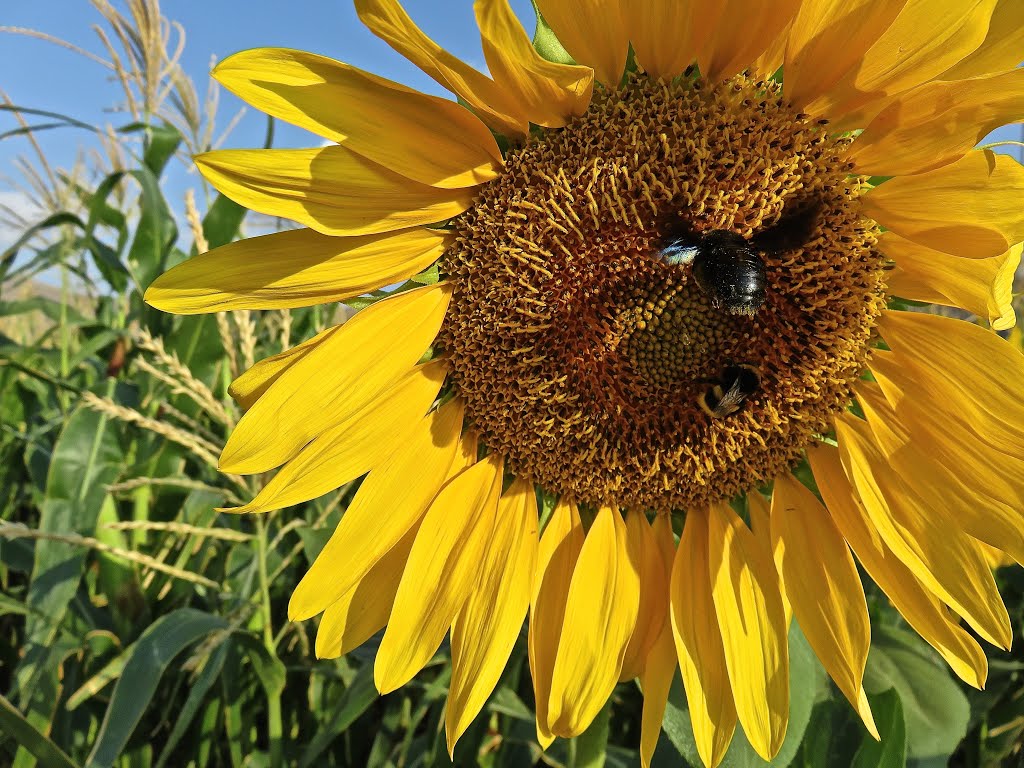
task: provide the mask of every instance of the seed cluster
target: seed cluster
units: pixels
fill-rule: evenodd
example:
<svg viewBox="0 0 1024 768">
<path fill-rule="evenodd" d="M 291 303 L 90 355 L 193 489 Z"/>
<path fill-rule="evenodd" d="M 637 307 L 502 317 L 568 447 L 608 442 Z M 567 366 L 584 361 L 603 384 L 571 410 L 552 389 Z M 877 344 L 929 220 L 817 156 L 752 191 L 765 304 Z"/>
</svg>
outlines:
<svg viewBox="0 0 1024 768">
<path fill-rule="evenodd" d="M 639 75 L 620 91 L 597 94 L 588 112 L 559 131 L 549 131 L 508 154 L 505 175 L 484 187 L 474 207 L 455 221 L 456 239 L 440 265 L 455 289 L 440 339 L 475 429 L 489 448 L 504 453 L 513 470 L 553 492 L 570 494 L 579 501 L 659 511 L 691 509 L 748 490 L 783 471 L 850 401 L 852 384 L 864 369 L 875 322 L 883 306 L 883 258 L 874 248 L 876 229 L 857 212 L 861 182 L 840 159 L 845 142 L 784 103 L 775 84 L 739 77 L 712 88 L 698 79 L 667 85 Z M 779 220 L 787 202 L 812 200 L 820 209 L 813 231 L 801 248 L 765 257 L 768 275 L 767 304 L 751 318 L 714 309 L 684 266 L 672 266 L 658 256 L 667 224 L 680 217 L 694 230 L 729 229 L 747 237 Z M 762 386 L 735 415 L 713 419 L 698 406 L 698 397 L 729 363 L 757 366 Z"/>
</svg>

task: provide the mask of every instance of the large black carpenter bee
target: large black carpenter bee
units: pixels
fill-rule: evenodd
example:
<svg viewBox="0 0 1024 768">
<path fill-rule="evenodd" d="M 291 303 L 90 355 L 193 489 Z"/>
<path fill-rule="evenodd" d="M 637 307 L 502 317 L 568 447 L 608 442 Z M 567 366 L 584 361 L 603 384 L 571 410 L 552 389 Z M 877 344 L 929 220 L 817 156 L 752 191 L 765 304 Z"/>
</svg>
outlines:
<svg viewBox="0 0 1024 768">
<path fill-rule="evenodd" d="M 749 239 L 728 230 L 697 231 L 685 220 L 674 220 L 669 224 L 659 252 L 660 257 L 671 265 L 690 266 L 692 276 L 700 288 L 710 299 L 713 306 L 738 315 L 754 315 L 764 304 L 766 299 L 767 277 L 763 253 L 780 253 L 801 247 L 809 238 L 814 228 L 821 206 L 817 201 L 788 207 L 796 210 L 785 210 L 777 223 L 756 233 Z"/>
</svg>

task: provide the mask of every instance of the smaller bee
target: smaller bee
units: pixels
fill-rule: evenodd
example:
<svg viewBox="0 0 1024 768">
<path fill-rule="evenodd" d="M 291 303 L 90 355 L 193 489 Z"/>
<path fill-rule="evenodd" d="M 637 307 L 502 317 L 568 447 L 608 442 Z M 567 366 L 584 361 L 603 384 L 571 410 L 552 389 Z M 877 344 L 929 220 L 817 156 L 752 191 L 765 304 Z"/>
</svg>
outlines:
<svg viewBox="0 0 1024 768">
<path fill-rule="evenodd" d="M 669 264 L 690 266 L 694 280 L 716 308 L 724 308 L 728 313 L 753 316 L 766 301 L 767 273 L 762 253 L 777 253 L 801 247 L 810 236 L 817 219 L 821 203 L 797 204 L 797 211 L 786 210 L 777 223 L 756 233 L 748 240 L 737 233 L 726 230 L 695 231 L 684 221 L 672 221 L 658 255 Z"/>
<path fill-rule="evenodd" d="M 759 389 L 761 378 L 757 367 L 747 364 L 727 365 L 719 379 L 711 383 L 710 387 L 697 399 L 701 409 L 713 418 L 722 418 L 737 412 L 742 408 L 745 401 Z"/>
</svg>

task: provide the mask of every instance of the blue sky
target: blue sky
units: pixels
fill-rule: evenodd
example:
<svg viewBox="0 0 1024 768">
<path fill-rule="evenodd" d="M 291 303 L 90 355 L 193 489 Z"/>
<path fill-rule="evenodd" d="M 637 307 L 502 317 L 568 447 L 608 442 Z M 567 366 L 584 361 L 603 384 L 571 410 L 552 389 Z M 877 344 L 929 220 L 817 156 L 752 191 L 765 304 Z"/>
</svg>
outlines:
<svg viewBox="0 0 1024 768">
<path fill-rule="evenodd" d="M 439 86 L 365 29 L 357 19 L 351 0 L 163 0 L 163 15 L 184 25 L 188 38 L 182 65 L 199 86 L 205 84 L 212 56 L 221 60 L 235 51 L 262 46 L 294 47 L 325 54 L 432 93 L 443 94 Z M 114 103 L 120 95 L 117 85 L 107 81 L 108 71 L 72 52 L 41 41 L 12 35 L 0 35 L 0 84 L 16 104 L 65 112 L 84 119 L 105 119 L 98 106 Z M 3 0 L 0 25 L 26 27 L 44 31 L 98 53 L 103 51 L 91 26 L 101 20 L 86 0 Z M 483 58 L 470 0 L 405 0 L 404 5 L 417 24 L 449 50 L 475 65 L 483 66 Z M 513 0 L 512 5 L 532 33 L 534 17 L 529 0 Z M 259 119 L 252 119 L 249 128 L 254 134 L 240 133 L 235 140 L 255 139 L 263 133 Z M 237 108 L 241 102 L 225 94 L 224 105 Z M 0 158 L 7 158 L 13 149 L 0 143 Z"/>
<path fill-rule="evenodd" d="M 297 47 L 334 57 L 430 93 L 444 95 L 443 89 L 366 30 L 357 19 L 351 0 L 162 0 L 163 15 L 184 25 L 187 36 L 183 65 L 203 93 L 212 58 L 222 59 L 236 51 L 257 46 Z M 40 40 L 0 33 L 0 85 L 17 105 L 64 113 L 93 124 L 125 125 L 131 116 L 109 112 L 122 98 L 118 85 L 110 80 L 109 71 L 77 54 Z M 97 53 L 103 52 L 92 26 L 102 20 L 86 0 L 0 0 L 0 25 L 33 28 L 64 39 Z M 456 55 L 482 68 L 483 58 L 470 0 L 403 0 L 410 15 L 431 36 Z M 79 144 L 91 141 L 88 133 L 74 129 L 61 129 L 40 134 L 40 142 L 55 165 L 69 166 Z M 13 198 L 2 178 L 14 175 L 13 158 L 29 149 L 23 137 L 0 140 L 0 200 L 10 203 Z M 265 122 L 251 109 L 227 141 L 226 146 L 258 146 L 262 141 Z M 201 186 L 197 176 L 176 168 L 166 182 L 167 193 L 173 207 L 178 208 L 185 188 Z M 275 146 L 300 146 L 318 143 L 302 131 L 278 122 Z M 219 125 L 243 105 L 235 97 L 222 91 Z M 512 0 L 513 7 L 531 33 L 534 25 L 530 0 Z M 997 138 L 1023 138 L 1020 125 L 1002 129 Z M 0 133 L 14 126 L 11 116 L 0 112 Z M 1 249 L 12 233 L 0 233 Z M 1003 149 L 1020 157 L 1018 147 Z"/>
<path fill-rule="evenodd" d="M 202 95 L 206 87 L 211 58 L 222 59 L 234 52 L 259 46 L 279 46 L 305 49 L 337 58 L 429 93 L 447 95 L 442 88 L 365 29 L 356 16 L 351 0 L 163 0 L 162 13 L 186 28 L 186 48 L 181 62 Z M 0 86 L 16 105 L 63 113 L 92 124 L 126 125 L 131 116 L 108 111 L 123 100 L 118 84 L 110 80 L 110 71 L 72 52 L 47 42 L 11 34 L 0 34 Z M 102 21 L 87 0 L 0 0 L 0 26 L 32 28 L 60 38 L 102 55 L 103 49 L 92 27 Z M 404 6 L 417 23 L 451 52 L 481 68 L 484 61 L 470 0 L 405 0 Z M 55 166 L 70 166 L 77 146 L 92 140 L 87 132 L 75 129 L 59 129 L 38 134 L 44 150 Z M 13 197 L 2 178 L 15 176 L 13 158 L 30 150 L 24 138 L 10 138 L 0 141 L 0 200 L 10 203 Z M 251 108 L 224 146 L 259 146 L 263 140 L 266 120 Z M 165 187 L 170 202 L 178 209 L 186 187 L 200 188 L 198 176 L 173 169 Z M 301 146 L 320 143 L 304 132 L 277 121 L 274 146 Z M 237 98 L 221 90 L 220 126 L 243 105 Z M 535 23 L 530 0 L 512 0 L 512 5 L 531 34 Z M 0 112 L 0 134 L 16 126 L 10 115 Z M 0 250 L 13 234 L 0 232 Z"/>
</svg>

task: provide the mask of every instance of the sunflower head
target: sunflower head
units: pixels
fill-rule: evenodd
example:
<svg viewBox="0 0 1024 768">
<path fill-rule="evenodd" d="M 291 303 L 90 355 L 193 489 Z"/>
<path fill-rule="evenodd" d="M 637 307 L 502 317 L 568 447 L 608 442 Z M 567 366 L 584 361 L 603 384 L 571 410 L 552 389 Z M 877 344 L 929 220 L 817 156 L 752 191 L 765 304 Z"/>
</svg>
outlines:
<svg viewBox="0 0 1024 768">
<path fill-rule="evenodd" d="M 864 186 L 843 158 L 849 140 L 829 137 L 822 125 L 786 104 L 777 84 L 740 75 L 713 86 L 692 75 L 670 85 L 635 75 L 622 89 L 598 94 L 585 115 L 508 153 L 504 177 L 485 187 L 472 208 L 454 221 L 456 238 L 441 264 L 455 292 L 440 338 L 469 417 L 485 443 L 506 456 L 514 472 L 584 502 L 668 512 L 706 506 L 767 482 L 786 468 L 850 401 L 852 387 L 866 363 L 873 327 L 884 306 L 884 257 L 874 248 L 876 227 L 861 216 L 857 202 Z M 734 411 L 718 416 L 701 404 L 726 370 L 740 364 L 754 369 L 761 383 Z M 731 312 L 718 297 L 741 295 L 752 262 L 762 270 L 758 308 Z M 674 247 L 698 252 L 688 265 L 674 264 L 665 252 Z"/>
<path fill-rule="evenodd" d="M 878 734 L 862 683 L 871 631 L 857 561 L 916 630 L 973 686 L 984 683 L 986 658 L 960 618 L 983 640 L 1007 647 L 1010 625 L 989 570 L 993 547 L 1023 561 L 1024 440 L 1021 355 L 979 323 L 896 309 L 906 300 L 958 307 L 1001 330 L 1014 325 L 1009 289 L 1024 239 L 1024 169 L 1010 158 L 971 148 L 993 127 L 1022 118 L 1024 70 L 1016 69 L 1024 11 L 1011 0 L 872 2 L 656 0 L 634 7 L 618 0 L 537 0 L 548 59 L 537 52 L 505 0 L 475 2 L 489 76 L 464 64 L 424 35 L 395 0 L 355 0 L 363 23 L 462 101 L 431 97 L 325 57 L 280 48 L 243 52 L 217 66 L 217 79 L 252 105 L 328 139 L 318 150 L 215 151 L 196 159 L 206 179 L 234 201 L 305 227 L 219 247 L 167 272 L 146 293 L 151 304 L 176 312 L 306 307 L 387 289 L 352 319 L 257 364 L 231 386 L 244 413 L 220 460 L 226 472 L 275 473 L 241 513 L 296 505 L 366 475 L 335 533 L 294 593 L 289 612 L 296 621 L 321 614 L 316 653 L 339 656 L 385 628 L 375 663 L 375 682 L 383 693 L 410 681 L 450 632 L 452 675 L 446 719 L 449 750 L 485 705 L 529 612 L 529 655 L 540 746 L 587 729 L 619 681 L 639 677 L 645 697 L 640 757 L 649 765 L 675 670 L 682 674 L 699 759 L 712 768 L 722 760 L 738 723 L 762 758 L 774 757 L 787 733 L 789 698 L 788 627 L 793 620 L 872 734 Z M 537 493 L 559 500 L 541 519 Z"/>
</svg>

